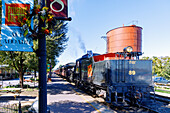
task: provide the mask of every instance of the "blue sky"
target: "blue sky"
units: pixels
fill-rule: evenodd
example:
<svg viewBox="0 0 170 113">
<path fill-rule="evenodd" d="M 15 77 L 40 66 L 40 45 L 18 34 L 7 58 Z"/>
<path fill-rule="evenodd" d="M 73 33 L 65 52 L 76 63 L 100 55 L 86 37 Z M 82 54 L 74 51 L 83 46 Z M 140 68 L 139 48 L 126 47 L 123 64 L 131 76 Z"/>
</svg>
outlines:
<svg viewBox="0 0 170 113">
<path fill-rule="evenodd" d="M 68 35 L 69 39 L 67 48 L 58 59 L 60 61 L 58 65 L 63 64 L 74 61 L 78 58 L 82 56 L 88 50 L 92 50 L 93 52 L 102 54 L 106 53 L 106 41 L 100 38 L 101 36 L 105 36 L 108 31 L 115 28 L 123 26 L 123 24 L 126 26 L 133 24 L 133 20 L 137 26 L 143 27 L 142 34 L 142 52 L 144 52 L 143 56 L 150 56 L 148 57 L 157 56 L 170 56 L 170 0 L 68 0 L 69 6 L 68 11 L 69 17 L 72 17 L 72 21 L 68 23 Z"/>
</svg>

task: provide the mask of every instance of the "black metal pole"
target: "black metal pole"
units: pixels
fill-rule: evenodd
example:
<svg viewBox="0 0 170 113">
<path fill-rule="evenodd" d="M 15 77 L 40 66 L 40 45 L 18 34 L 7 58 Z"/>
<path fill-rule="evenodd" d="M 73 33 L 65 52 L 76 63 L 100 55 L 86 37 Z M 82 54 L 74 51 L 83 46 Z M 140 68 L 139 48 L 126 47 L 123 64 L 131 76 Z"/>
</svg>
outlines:
<svg viewBox="0 0 170 113">
<path fill-rule="evenodd" d="M 19 99 L 19 104 L 18 113 L 22 113 L 21 107 L 21 103 Z"/>
<path fill-rule="evenodd" d="M 51 66 L 52 68 L 51 63 L 51 58 L 50 60 L 50 67 L 49 78 L 50 76 L 49 80 L 51 81 Z"/>
<path fill-rule="evenodd" d="M 47 113 L 47 84 L 46 69 L 46 41 L 45 34 L 41 32 L 41 27 L 45 27 L 45 22 L 42 21 L 42 18 L 41 20 L 39 15 L 39 32 L 38 47 L 39 64 L 39 113 Z M 45 0 L 41 0 L 41 3 L 40 4 L 42 9 L 45 5 Z"/>
</svg>

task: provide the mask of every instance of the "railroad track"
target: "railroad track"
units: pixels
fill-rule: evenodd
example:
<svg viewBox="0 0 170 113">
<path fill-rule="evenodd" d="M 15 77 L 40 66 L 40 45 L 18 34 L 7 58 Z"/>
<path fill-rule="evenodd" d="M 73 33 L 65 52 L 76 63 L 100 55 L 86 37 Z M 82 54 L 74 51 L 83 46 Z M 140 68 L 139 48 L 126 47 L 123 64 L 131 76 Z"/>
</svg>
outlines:
<svg viewBox="0 0 170 113">
<path fill-rule="evenodd" d="M 170 104 L 170 97 L 166 97 L 161 95 L 155 94 L 155 101 L 156 100 L 163 102 L 168 103 Z M 154 99 L 154 94 L 152 92 L 151 94 L 151 98 Z"/>
<path fill-rule="evenodd" d="M 147 106 L 141 105 L 140 107 L 145 109 L 151 112 L 155 113 L 159 113 L 159 111 L 154 109 Z"/>
</svg>

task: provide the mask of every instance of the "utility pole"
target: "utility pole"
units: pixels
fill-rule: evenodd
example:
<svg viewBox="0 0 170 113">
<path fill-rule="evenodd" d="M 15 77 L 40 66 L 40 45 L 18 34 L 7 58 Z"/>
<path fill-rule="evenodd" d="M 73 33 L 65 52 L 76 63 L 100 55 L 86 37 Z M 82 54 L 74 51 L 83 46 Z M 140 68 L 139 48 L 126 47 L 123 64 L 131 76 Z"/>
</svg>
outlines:
<svg viewBox="0 0 170 113">
<path fill-rule="evenodd" d="M 39 113 L 47 113 L 47 84 L 46 69 L 46 55 L 47 57 L 46 52 L 46 41 L 45 34 L 41 32 L 41 28 L 44 27 L 45 27 L 45 20 L 44 23 L 40 17 L 40 13 L 38 17 L 39 19 L 39 29 L 38 44 L 38 48 L 39 64 Z M 45 0 L 40 0 L 40 2 L 41 8 L 45 7 Z"/>
</svg>

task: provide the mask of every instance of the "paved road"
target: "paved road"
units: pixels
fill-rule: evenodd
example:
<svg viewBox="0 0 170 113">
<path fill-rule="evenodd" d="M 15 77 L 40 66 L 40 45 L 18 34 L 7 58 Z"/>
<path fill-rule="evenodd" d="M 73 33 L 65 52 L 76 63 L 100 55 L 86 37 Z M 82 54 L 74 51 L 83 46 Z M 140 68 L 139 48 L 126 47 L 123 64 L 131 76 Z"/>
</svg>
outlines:
<svg viewBox="0 0 170 113">
<path fill-rule="evenodd" d="M 99 99 L 93 98 L 91 97 L 75 87 L 75 86 L 64 80 L 63 79 L 56 76 L 57 77 L 52 78 L 52 82 L 47 84 L 47 103 L 50 108 L 51 113 L 111 113 L 115 112 L 111 110 L 106 106 L 101 104 L 96 101 L 99 101 L 103 102 L 103 99 L 97 98 Z"/>
</svg>

